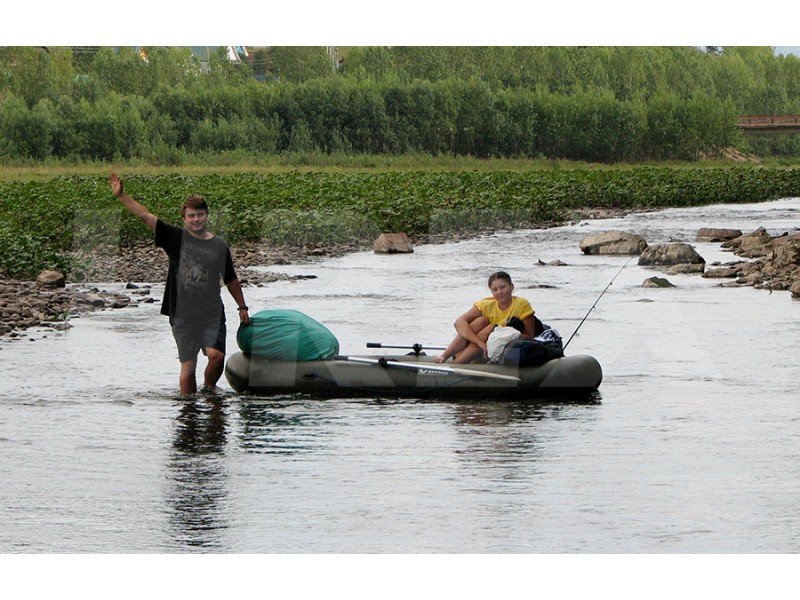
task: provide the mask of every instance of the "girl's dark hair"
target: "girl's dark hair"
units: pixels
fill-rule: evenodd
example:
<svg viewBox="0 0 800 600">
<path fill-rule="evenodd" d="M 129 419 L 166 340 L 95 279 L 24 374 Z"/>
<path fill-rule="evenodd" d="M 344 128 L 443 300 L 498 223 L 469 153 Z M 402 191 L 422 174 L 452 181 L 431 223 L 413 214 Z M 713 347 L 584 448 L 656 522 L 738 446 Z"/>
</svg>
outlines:
<svg viewBox="0 0 800 600">
<path fill-rule="evenodd" d="M 495 280 L 502 279 L 508 281 L 509 284 L 514 285 L 509 274 L 503 271 L 499 271 L 490 275 L 488 282 L 489 288 Z"/>
<path fill-rule="evenodd" d="M 186 199 L 181 206 L 181 215 L 184 216 L 186 209 L 204 210 L 207 214 L 209 211 L 208 206 L 205 200 L 202 196 L 196 195 L 189 195 Z"/>
</svg>

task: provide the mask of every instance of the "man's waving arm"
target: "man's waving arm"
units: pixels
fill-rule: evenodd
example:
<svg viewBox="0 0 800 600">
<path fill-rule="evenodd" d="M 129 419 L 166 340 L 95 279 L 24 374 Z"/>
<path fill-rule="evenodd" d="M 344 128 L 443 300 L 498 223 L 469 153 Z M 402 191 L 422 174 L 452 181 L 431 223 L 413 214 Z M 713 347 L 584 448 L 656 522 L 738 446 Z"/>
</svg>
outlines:
<svg viewBox="0 0 800 600">
<path fill-rule="evenodd" d="M 144 206 L 126 194 L 123 189 L 122 181 L 117 174 L 112 173 L 110 177 L 110 183 L 111 189 L 114 194 L 127 209 L 135 216 L 140 219 L 155 233 L 158 217 L 152 213 Z"/>
</svg>

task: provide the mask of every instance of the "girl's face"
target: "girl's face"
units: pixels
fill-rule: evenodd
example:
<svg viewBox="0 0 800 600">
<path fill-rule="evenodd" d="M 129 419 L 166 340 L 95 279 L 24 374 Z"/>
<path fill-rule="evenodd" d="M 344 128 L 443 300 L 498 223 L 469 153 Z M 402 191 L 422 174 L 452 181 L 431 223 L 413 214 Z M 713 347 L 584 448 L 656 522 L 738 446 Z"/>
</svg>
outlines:
<svg viewBox="0 0 800 600">
<path fill-rule="evenodd" d="M 495 279 L 490 286 L 490 290 L 494 298 L 502 305 L 509 301 L 510 301 L 514 287 L 508 280 L 502 279 Z"/>
</svg>

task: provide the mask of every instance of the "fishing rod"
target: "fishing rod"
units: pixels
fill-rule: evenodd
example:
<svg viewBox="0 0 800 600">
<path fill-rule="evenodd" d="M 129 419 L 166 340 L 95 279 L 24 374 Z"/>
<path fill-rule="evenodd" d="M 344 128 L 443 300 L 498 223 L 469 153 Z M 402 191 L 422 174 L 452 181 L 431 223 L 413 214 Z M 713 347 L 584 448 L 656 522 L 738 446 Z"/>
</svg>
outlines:
<svg viewBox="0 0 800 600">
<path fill-rule="evenodd" d="M 606 292 L 611 286 L 615 280 L 633 258 L 632 255 L 619 270 L 600 294 L 581 321 L 566 343 L 563 348 L 565 350 L 571 341 L 575 336 L 592 311 Z"/>
</svg>

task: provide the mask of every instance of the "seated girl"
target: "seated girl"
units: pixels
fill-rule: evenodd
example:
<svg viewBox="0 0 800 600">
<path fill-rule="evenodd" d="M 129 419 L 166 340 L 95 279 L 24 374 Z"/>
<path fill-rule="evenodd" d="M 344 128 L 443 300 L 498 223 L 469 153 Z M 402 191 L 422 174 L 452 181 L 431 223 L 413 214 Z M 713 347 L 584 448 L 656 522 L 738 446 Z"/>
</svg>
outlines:
<svg viewBox="0 0 800 600">
<path fill-rule="evenodd" d="M 463 364 L 485 359 L 486 342 L 492 330 L 499 325 L 505 325 L 513 317 L 520 319 L 524 326 L 523 338 L 533 338 L 535 327 L 534 310 L 526 299 L 513 295 L 514 286 L 509 273 L 500 271 L 490 275 L 488 283 L 492 296 L 475 302 L 469 310 L 457 318 L 454 324 L 457 335 L 441 355 L 435 358 L 435 362 L 442 363 L 452 357 L 454 363 Z"/>
</svg>

